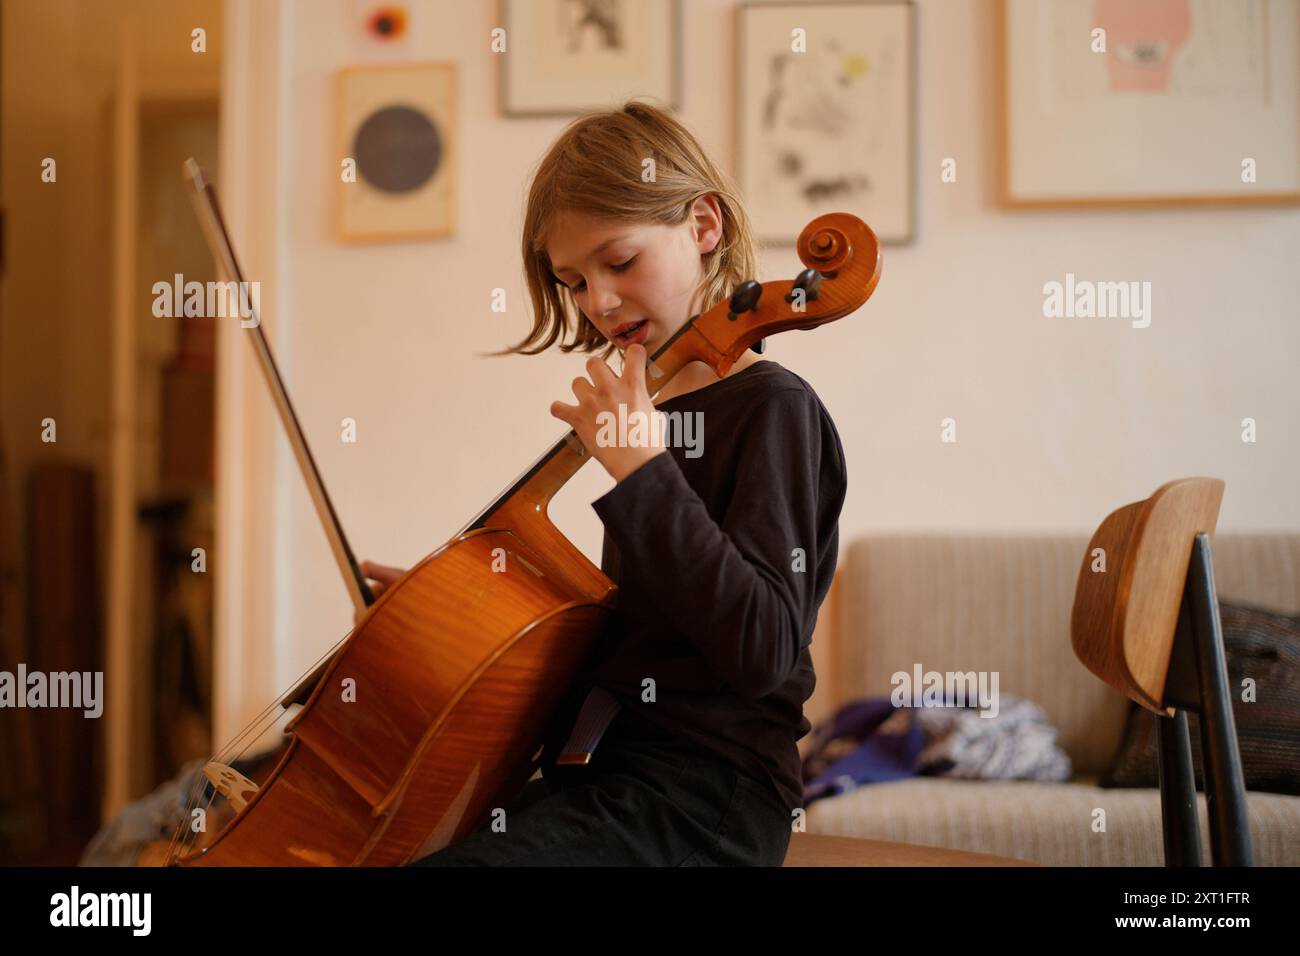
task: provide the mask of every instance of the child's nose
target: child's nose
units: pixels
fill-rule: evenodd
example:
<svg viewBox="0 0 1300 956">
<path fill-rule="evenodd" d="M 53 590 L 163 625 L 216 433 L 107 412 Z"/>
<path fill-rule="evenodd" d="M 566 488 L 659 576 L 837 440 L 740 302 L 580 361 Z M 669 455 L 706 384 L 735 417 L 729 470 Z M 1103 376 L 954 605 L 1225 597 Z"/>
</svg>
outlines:
<svg viewBox="0 0 1300 956">
<path fill-rule="evenodd" d="M 598 285 L 590 287 L 591 307 L 593 313 L 602 317 L 616 308 L 621 302 L 615 290 L 611 286 Z"/>
</svg>

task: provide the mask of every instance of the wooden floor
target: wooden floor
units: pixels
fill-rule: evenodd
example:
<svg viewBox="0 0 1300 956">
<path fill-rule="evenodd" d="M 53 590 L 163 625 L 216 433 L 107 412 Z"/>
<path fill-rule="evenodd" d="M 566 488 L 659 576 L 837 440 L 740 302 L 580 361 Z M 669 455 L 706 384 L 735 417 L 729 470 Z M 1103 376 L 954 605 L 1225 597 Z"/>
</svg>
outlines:
<svg viewBox="0 0 1300 956">
<path fill-rule="evenodd" d="M 937 867 L 966 866 L 1033 866 L 1038 865 L 1027 861 L 948 849 L 877 840 L 804 833 L 793 833 L 784 867 L 813 867 L 818 866 L 841 867 L 902 866 Z"/>
<path fill-rule="evenodd" d="M 906 866 L 929 867 L 974 866 L 1034 866 L 1038 865 L 1027 861 L 947 849 L 885 841 L 795 832 L 792 836 L 784 867 L 883 867 Z M 163 841 L 147 846 L 137 865 L 144 866 L 161 866 L 165 864 L 168 842 Z"/>
</svg>

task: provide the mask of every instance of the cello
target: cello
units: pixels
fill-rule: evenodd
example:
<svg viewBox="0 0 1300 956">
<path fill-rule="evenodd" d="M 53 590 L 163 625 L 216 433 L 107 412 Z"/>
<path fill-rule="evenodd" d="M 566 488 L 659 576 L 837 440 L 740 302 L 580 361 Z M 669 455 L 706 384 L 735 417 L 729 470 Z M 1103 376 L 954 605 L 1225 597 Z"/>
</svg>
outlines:
<svg viewBox="0 0 1300 956">
<path fill-rule="evenodd" d="M 455 534 L 374 598 L 343 533 L 257 319 L 249 328 L 254 348 L 358 615 L 354 626 L 293 689 L 277 700 L 198 774 L 163 862 L 172 866 L 398 866 L 437 851 L 484 825 L 496 802 L 511 795 L 538 767 L 546 724 L 592 649 L 615 603 L 618 587 L 555 527 L 547 516 L 548 502 L 592 455 L 571 429 Z M 796 249 L 805 267 L 793 281 L 745 282 L 729 298 L 691 319 L 647 361 L 646 385 L 651 398 L 689 362 L 704 361 L 722 378 L 747 348 L 761 351 L 764 337 L 791 329 L 812 329 L 854 312 L 872 295 L 881 275 L 881 251 L 873 230 L 852 214 L 832 212 L 812 220 L 800 234 Z M 244 283 L 212 186 L 192 158 L 185 165 L 197 213 L 219 268 L 230 281 Z M 283 720 L 276 747 L 248 777 L 233 764 Z"/>
</svg>

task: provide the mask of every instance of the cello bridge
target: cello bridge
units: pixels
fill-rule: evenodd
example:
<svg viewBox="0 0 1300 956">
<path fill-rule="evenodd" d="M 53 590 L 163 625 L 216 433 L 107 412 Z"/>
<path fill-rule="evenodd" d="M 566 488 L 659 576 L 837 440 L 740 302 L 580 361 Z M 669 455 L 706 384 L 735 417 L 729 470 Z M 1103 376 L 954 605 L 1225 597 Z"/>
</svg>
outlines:
<svg viewBox="0 0 1300 956">
<path fill-rule="evenodd" d="M 246 794 L 258 792 L 258 785 L 231 767 L 212 760 L 204 767 L 203 774 L 215 790 L 227 799 L 236 811 L 242 811 L 248 802 Z"/>
</svg>

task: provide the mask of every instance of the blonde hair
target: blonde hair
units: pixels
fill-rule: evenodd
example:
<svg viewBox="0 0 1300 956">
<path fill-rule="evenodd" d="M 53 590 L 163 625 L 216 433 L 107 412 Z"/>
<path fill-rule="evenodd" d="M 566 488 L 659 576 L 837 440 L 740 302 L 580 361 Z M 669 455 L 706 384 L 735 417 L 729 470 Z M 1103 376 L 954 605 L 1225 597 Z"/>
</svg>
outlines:
<svg viewBox="0 0 1300 956">
<path fill-rule="evenodd" d="M 616 349 L 581 312 L 567 287 L 554 275 L 545 247 L 549 229 L 560 214 L 569 212 L 618 223 L 679 225 L 686 220 L 696 199 L 711 194 L 717 197 L 722 215 L 723 235 L 714 250 L 703 255 L 704 276 L 696 291 L 701 313 L 731 294 L 740 283 L 757 276 L 757 248 L 746 213 L 731 179 L 711 161 L 692 134 L 667 111 L 632 99 L 619 108 L 587 114 L 570 123 L 538 165 L 529 193 L 522 233 L 522 257 L 533 314 L 532 330 L 520 343 L 488 355 L 536 354 L 556 344 L 564 331 L 573 336 L 557 346 L 563 351 L 593 352 L 604 346 L 601 358 L 608 358 Z M 653 181 L 643 181 L 643 162 L 648 158 L 655 160 Z"/>
</svg>

